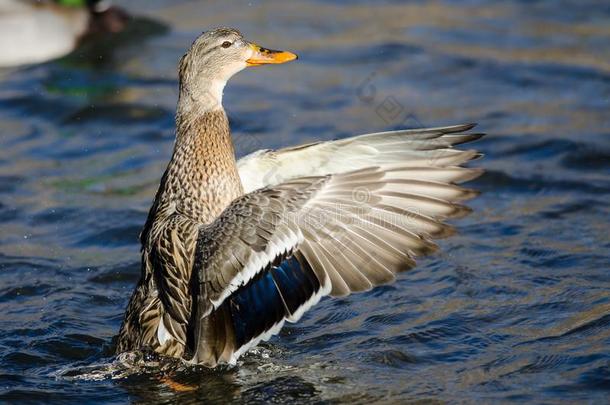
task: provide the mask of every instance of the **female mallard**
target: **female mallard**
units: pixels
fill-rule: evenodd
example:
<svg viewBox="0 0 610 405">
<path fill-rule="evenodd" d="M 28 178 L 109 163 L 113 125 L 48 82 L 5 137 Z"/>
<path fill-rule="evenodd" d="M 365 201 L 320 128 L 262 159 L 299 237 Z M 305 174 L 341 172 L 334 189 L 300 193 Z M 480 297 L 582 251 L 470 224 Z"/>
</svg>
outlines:
<svg viewBox="0 0 610 405">
<path fill-rule="evenodd" d="M 458 151 L 451 146 L 480 138 L 481 134 L 464 133 L 474 125 L 384 132 L 284 149 L 258 151 L 236 162 L 227 117 L 221 105 L 223 89 L 228 79 L 247 66 L 286 62 L 298 58 L 292 53 L 265 49 L 247 41 L 234 29 L 221 28 L 201 34 L 181 60 L 179 69 L 180 85 L 176 119 L 176 140 L 173 155 L 164 174 L 141 236 L 142 250 L 142 275 L 128 306 L 118 340 L 117 352 L 144 348 L 211 367 L 221 363 L 231 363 L 252 346 L 278 332 L 285 321 L 294 322 L 324 295 L 342 296 L 393 281 L 397 272 L 414 267 L 414 257 L 432 252 L 437 248 L 429 239 L 449 236 L 454 229 L 440 221 L 470 212 L 456 202 L 476 196 L 476 192 L 454 185 L 480 176 L 481 170 L 458 166 L 480 155 L 474 150 Z"/>
</svg>

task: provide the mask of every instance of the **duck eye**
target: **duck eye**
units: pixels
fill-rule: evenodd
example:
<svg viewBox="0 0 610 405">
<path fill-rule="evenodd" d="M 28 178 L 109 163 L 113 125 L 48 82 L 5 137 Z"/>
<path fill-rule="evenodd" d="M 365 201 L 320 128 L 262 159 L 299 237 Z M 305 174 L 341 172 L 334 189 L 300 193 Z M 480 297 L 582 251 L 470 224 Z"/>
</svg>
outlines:
<svg viewBox="0 0 610 405">
<path fill-rule="evenodd" d="M 221 44 L 222 48 L 227 48 L 231 46 L 232 44 L 232 42 L 228 41 L 226 41 Z"/>
</svg>

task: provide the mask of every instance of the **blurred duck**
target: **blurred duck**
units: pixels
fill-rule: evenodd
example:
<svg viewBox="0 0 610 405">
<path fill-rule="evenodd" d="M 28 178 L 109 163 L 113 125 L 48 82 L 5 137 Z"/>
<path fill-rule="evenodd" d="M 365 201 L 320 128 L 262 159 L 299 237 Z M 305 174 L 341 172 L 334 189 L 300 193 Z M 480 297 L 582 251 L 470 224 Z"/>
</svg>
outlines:
<svg viewBox="0 0 610 405">
<path fill-rule="evenodd" d="M 44 62 L 63 56 L 71 52 L 86 35 L 104 32 L 117 32 L 122 30 L 128 21 L 128 15 L 120 9 L 98 0 L 64 0 L 60 1 L 0 0 L 0 67 L 5 67 Z"/>
<path fill-rule="evenodd" d="M 298 58 L 293 53 L 266 49 L 245 40 L 237 30 L 222 28 L 201 34 L 180 61 L 176 138 L 173 155 L 164 174 L 140 238 L 142 245 L 141 278 L 130 300 L 117 341 L 117 353 L 145 349 L 211 367 L 221 364 L 232 364 L 251 347 L 277 333 L 286 321 L 295 322 L 323 296 L 343 296 L 394 281 L 396 273 L 415 267 L 414 258 L 437 250 L 431 239 L 449 236 L 455 231 L 442 220 L 466 215 L 470 210 L 459 203 L 478 194 L 456 185 L 481 175 L 481 170 L 459 166 L 480 155 L 475 150 L 456 150 L 453 146 L 480 138 L 482 134 L 468 132 L 474 125 L 383 132 L 277 150 L 261 150 L 236 161 L 227 116 L 221 104 L 226 80 L 245 67 L 284 63 Z"/>
</svg>

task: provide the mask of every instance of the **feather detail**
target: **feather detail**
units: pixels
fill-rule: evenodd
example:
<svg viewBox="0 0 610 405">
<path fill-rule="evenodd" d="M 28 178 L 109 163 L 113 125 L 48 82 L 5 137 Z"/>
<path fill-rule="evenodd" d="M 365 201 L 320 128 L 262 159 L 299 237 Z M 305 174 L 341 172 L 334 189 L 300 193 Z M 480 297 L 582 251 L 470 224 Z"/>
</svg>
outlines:
<svg viewBox="0 0 610 405">
<path fill-rule="evenodd" d="M 445 178 L 459 180 L 474 173 L 458 167 L 442 168 L 445 179 L 440 176 L 429 181 L 412 178 L 414 166 L 393 164 L 388 166 L 370 167 L 334 175 L 304 177 L 255 191 L 238 199 L 213 223 L 201 229 L 194 269 L 199 279 L 198 311 L 200 319 L 219 311 L 230 315 L 233 332 L 234 352 L 228 357 L 210 357 L 204 339 L 197 339 L 192 362 L 205 362 L 211 364 L 234 361 L 249 347 L 279 331 L 285 321 L 294 322 L 324 295 L 343 296 L 353 292 L 366 291 L 378 285 L 393 281 L 396 273 L 415 267 L 414 258 L 434 252 L 438 248 L 429 238 L 448 236 L 453 229 L 440 221 L 447 218 L 459 217 L 470 211 L 458 202 L 476 196 L 475 192 L 460 187 Z M 233 251 L 239 251 L 240 260 L 230 260 Z"/>
<path fill-rule="evenodd" d="M 465 151 L 453 149 L 454 146 L 479 139 L 484 134 L 476 133 L 462 133 L 473 128 L 475 123 L 445 127 L 390 131 L 366 134 L 334 141 L 322 142 L 276 150 L 260 150 L 238 160 L 237 165 L 244 189 L 246 193 L 263 187 L 275 185 L 303 176 L 316 176 L 346 172 L 373 166 L 399 164 L 403 167 L 438 168 L 455 166 L 480 156 L 477 151 L 469 150 Z M 414 179 L 425 180 L 429 178 L 416 176 Z"/>
<path fill-rule="evenodd" d="M 119 340 L 119 351 L 147 345 L 162 353 L 180 357 L 190 353 L 190 362 L 212 367 L 221 363 L 233 364 L 251 347 L 277 333 L 286 322 L 295 322 L 324 296 L 343 296 L 394 281 L 397 273 L 415 267 L 415 258 L 434 252 L 438 247 L 431 239 L 447 237 L 456 231 L 443 220 L 462 217 L 471 211 L 461 203 L 476 196 L 478 192 L 458 186 L 481 175 L 482 169 L 460 167 L 464 163 L 481 155 L 473 150 L 456 150 L 453 146 L 477 139 L 483 135 L 467 133 L 474 125 L 461 125 L 452 127 L 382 132 L 329 142 L 320 142 L 293 148 L 259 151 L 240 160 L 231 175 L 231 201 L 217 195 L 220 191 L 213 177 L 206 180 L 210 200 L 202 206 L 201 197 L 182 192 L 172 196 L 173 189 L 182 187 L 170 170 L 178 170 L 180 163 L 170 164 L 142 235 L 143 247 L 143 278 L 130 303 L 129 310 L 141 316 L 127 315 Z M 179 137 L 174 156 L 198 143 L 196 138 Z M 244 188 L 236 187 L 235 174 L 238 169 Z M 178 124 L 192 126 L 195 121 L 185 121 Z"/>
</svg>

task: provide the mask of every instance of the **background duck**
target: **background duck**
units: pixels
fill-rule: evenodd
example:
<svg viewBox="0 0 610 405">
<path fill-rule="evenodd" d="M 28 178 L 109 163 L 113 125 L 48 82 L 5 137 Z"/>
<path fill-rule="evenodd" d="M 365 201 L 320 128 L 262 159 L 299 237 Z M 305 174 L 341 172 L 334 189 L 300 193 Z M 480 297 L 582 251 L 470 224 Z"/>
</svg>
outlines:
<svg viewBox="0 0 610 405">
<path fill-rule="evenodd" d="M 142 274 L 130 301 L 118 338 L 117 353 L 145 348 L 207 366 L 234 362 L 252 346 L 278 332 L 285 322 L 295 322 L 324 295 L 343 296 L 393 281 L 396 273 L 416 266 L 413 258 L 433 252 L 437 247 L 430 239 L 446 237 L 455 231 L 442 220 L 466 215 L 470 210 L 458 203 L 478 193 L 455 185 L 481 175 L 481 170 L 459 166 L 480 155 L 474 150 L 455 150 L 452 146 L 480 138 L 481 134 L 467 133 L 474 125 L 384 132 L 272 151 L 258 151 L 236 162 L 227 116 L 222 106 L 223 89 L 228 79 L 246 67 L 296 60 L 294 53 L 268 50 L 245 40 L 236 29 L 220 28 L 200 35 L 182 59 L 179 67 L 180 85 L 176 119 L 176 141 L 172 157 L 164 174 L 142 234 Z"/>
<path fill-rule="evenodd" d="M 115 33 L 121 31 L 125 26 L 129 18 L 126 12 L 119 8 L 98 0 L 65 0 L 56 2 L 52 1 L 0 0 L 0 65 L 5 67 L 44 62 L 63 56 L 75 49 L 81 39 L 86 36 L 107 32 Z"/>
</svg>

